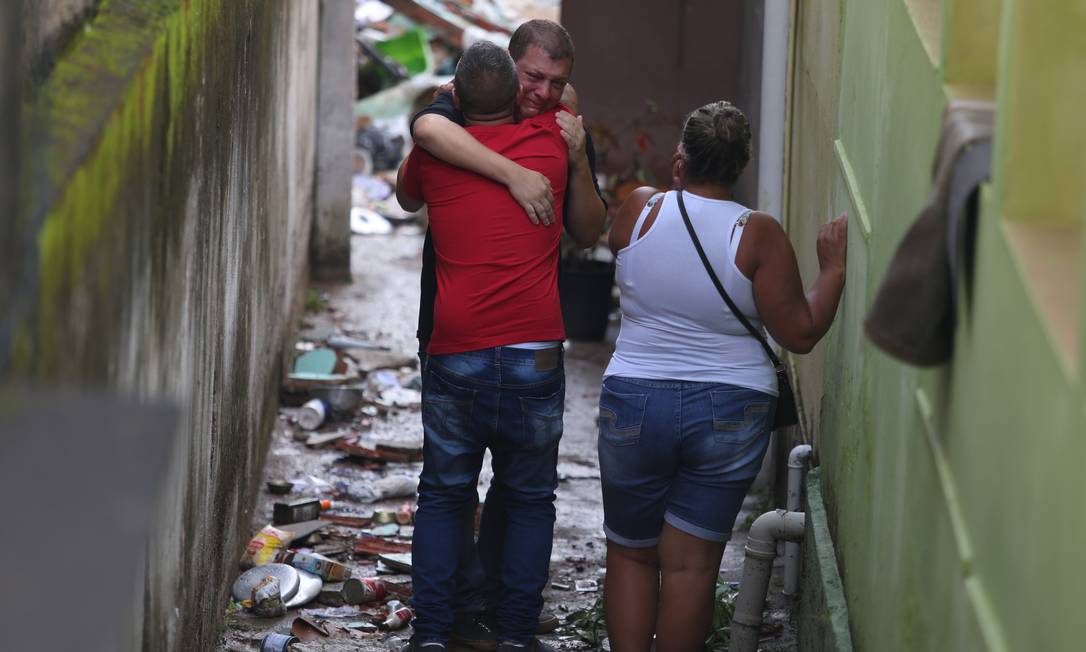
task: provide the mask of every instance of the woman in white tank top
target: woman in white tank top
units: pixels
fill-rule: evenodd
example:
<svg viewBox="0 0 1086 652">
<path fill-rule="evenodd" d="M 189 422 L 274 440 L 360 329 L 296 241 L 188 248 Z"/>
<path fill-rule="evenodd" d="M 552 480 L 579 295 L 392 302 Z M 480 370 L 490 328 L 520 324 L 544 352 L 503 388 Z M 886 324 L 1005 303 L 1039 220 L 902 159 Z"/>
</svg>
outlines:
<svg viewBox="0 0 1086 652">
<path fill-rule="evenodd" d="M 615 652 L 648 652 L 655 637 L 658 652 L 701 650 L 712 616 L 713 591 L 723 551 L 737 513 L 764 456 L 777 394 L 776 376 L 764 350 L 724 303 L 704 268 L 679 212 L 679 193 L 710 264 L 736 306 L 756 328 L 765 327 L 781 347 L 806 354 L 828 330 L 843 290 L 848 218 L 843 215 L 820 228 L 817 247 L 821 272 L 805 296 L 796 259 L 786 234 L 773 217 L 746 208 L 732 200 L 732 188 L 750 158 L 750 127 L 744 115 L 728 102 L 714 102 L 688 115 L 673 163 L 677 190 L 659 194 L 654 188 L 639 188 L 623 203 L 608 238 L 616 259 L 623 317 L 616 350 L 605 373 L 600 402 L 599 453 L 608 548 L 605 599 L 610 642 Z"/>
</svg>

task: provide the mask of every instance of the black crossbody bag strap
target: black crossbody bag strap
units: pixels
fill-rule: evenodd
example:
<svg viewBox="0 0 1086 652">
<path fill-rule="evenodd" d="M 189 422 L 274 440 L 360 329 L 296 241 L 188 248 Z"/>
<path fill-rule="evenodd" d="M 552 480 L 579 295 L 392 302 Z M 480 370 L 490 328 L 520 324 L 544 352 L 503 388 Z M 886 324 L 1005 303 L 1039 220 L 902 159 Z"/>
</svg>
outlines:
<svg viewBox="0 0 1086 652">
<path fill-rule="evenodd" d="M 678 190 L 677 195 L 679 210 L 687 230 L 700 258 L 716 289 L 735 316 L 744 326 L 761 344 L 775 368 L 780 368 L 783 364 L 774 352 L 763 335 L 751 324 L 734 303 L 727 293 L 712 267 L 701 245 L 687 213 L 683 199 L 683 190 Z"/>
</svg>

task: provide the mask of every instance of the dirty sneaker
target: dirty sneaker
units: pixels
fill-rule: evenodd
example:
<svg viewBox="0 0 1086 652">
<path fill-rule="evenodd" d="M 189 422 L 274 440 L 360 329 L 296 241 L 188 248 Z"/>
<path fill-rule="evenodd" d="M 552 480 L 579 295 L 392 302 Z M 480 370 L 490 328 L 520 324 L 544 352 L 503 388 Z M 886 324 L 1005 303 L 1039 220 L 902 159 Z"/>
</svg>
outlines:
<svg viewBox="0 0 1086 652">
<path fill-rule="evenodd" d="M 454 624 L 451 639 L 458 644 L 485 652 L 491 652 L 498 648 L 496 637 L 496 626 L 493 612 L 483 612 L 471 617 L 458 618 Z M 539 622 L 535 631 L 536 634 L 545 634 L 555 631 L 560 625 L 560 621 L 557 616 L 549 612 L 542 612 L 539 618 Z"/>
<path fill-rule="evenodd" d="M 544 642 L 537 638 L 533 638 L 529 644 L 518 644 L 510 642 L 501 642 L 497 647 L 497 652 L 557 652 L 557 649 L 549 644 Z"/>
<path fill-rule="evenodd" d="M 413 637 L 400 647 L 399 652 L 446 652 L 447 648 L 446 644 L 439 642 L 418 643 Z"/>
</svg>

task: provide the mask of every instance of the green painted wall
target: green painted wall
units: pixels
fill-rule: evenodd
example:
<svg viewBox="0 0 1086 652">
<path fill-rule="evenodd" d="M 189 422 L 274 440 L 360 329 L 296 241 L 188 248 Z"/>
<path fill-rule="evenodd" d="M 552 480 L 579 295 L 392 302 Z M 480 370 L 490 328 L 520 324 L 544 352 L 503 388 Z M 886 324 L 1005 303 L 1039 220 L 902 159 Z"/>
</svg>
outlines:
<svg viewBox="0 0 1086 652">
<path fill-rule="evenodd" d="M 999 110 L 1032 104 L 1041 92 L 1056 106 L 1029 114 L 1042 121 L 1068 112 L 1083 85 L 1057 84 L 1048 69 L 1038 82 L 1031 68 L 1051 63 L 1051 49 L 1061 53 L 1062 81 L 1086 75 L 1081 49 L 1082 3 L 1013 3 L 1019 12 L 1064 12 L 1059 16 L 1028 15 L 1005 23 L 996 49 L 990 13 L 999 16 L 1004 3 L 954 0 L 945 7 L 941 58 L 929 55 L 910 6 L 924 0 L 888 0 L 881 2 L 798 3 L 787 221 L 806 279 L 816 271 L 814 240 L 818 225 L 844 209 L 850 213 L 849 266 L 844 300 L 830 334 L 813 354 L 795 360 L 806 409 L 814 426 L 823 493 L 848 604 L 853 641 L 859 651 L 1080 650 L 1076 611 L 1082 608 L 1086 573 L 1071 555 L 1086 523 L 1072 464 L 1083 457 L 1084 403 L 1076 350 L 1060 345 L 1045 305 L 1054 280 L 1062 281 L 1059 296 L 1081 299 L 1081 272 L 1047 278 L 1034 275 L 1006 223 L 1002 203 L 1012 189 L 1014 204 L 1044 206 L 1048 222 L 1080 224 L 1086 210 L 1079 192 L 1048 198 L 1054 184 L 1071 182 L 1065 176 L 1031 189 L 1004 180 L 1055 174 L 1034 151 L 1065 152 L 1086 130 L 1069 119 L 1031 129 L 1020 119 L 1000 117 L 995 180 L 982 196 L 975 297 L 958 328 L 954 361 L 936 370 L 919 370 L 896 362 L 867 343 L 861 323 L 897 244 L 925 202 L 943 105 L 967 85 L 971 96 L 999 97 Z M 1040 52 L 1037 25 L 1057 25 L 1047 54 Z M 987 16 L 969 40 L 963 16 Z M 1012 25 L 1025 26 L 1019 38 Z"/>
</svg>

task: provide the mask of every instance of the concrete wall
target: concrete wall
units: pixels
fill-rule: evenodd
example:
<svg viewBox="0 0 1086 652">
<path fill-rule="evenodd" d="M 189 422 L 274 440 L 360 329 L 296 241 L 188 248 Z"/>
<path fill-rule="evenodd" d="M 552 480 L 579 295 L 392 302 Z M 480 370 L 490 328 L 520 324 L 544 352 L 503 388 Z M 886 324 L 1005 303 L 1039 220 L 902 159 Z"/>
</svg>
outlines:
<svg viewBox="0 0 1086 652">
<path fill-rule="evenodd" d="M 671 158 L 678 140 L 682 120 L 689 111 L 713 100 L 729 99 L 746 111 L 751 108 L 739 97 L 742 50 L 750 35 L 744 33 L 745 3 L 686 0 L 677 3 L 669 0 L 596 0 L 592 2 L 564 1 L 561 22 L 570 31 L 577 49 L 572 81 L 579 95 L 580 107 L 600 155 L 599 168 L 604 173 L 629 177 L 639 166 L 653 173 L 655 184 L 670 187 Z M 744 88 L 756 90 L 751 83 Z"/>
<path fill-rule="evenodd" d="M 86 29 L 78 29 L 45 78 L 29 85 L 23 108 L 22 207 L 15 236 L 25 260 L 4 262 L 4 275 L 18 280 L 0 331 L 0 367 L 9 381 L 103 387 L 138 398 L 169 400 L 181 406 L 182 418 L 153 528 L 132 648 L 151 650 L 211 650 L 250 520 L 249 511 L 272 424 L 284 354 L 304 283 L 313 201 L 319 3 L 222 0 L 102 1 Z M 57 446 L 79 432 L 57 433 Z"/>
<path fill-rule="evenodd" d="M 1070 563 L 1086 524 L 1078 499 L 1076 462 L 1083 457 L 1086 414 L 1081 382 L 1083 193 L 1068 187 L 1082 163 L 1083 126 L 1072 114 L 1083 103 L 1083 85 L 1069 81 L 1086 75 L 1082 11 L 1068 3 L 970 0 L 891 0 L 879 3 L 853 2 L 799 3 L 788 225 L 808 281 L 816 269 L 814 238 L 818 225 L 840 210 L 850 211 L 848 274 L 844 300 L 830 334 L 814 355 L 797 359 L 806 410 L 814 423 L 824 502 L 846 596 L 853 642 L 859 650 L 1067 650 L 1080 648 L 1077 612 L 1086 571 Z M 971 302 L 961 301 L 953 361 L 939 369 L 921 370 L 896 362 L 868 344 L 862 322 L 897 244 L 925 202 L 942 109 L 955 96 L 996 100 L 998 112 L 993 181 L 981 196 L 975 284 Z"/>
</svg>

